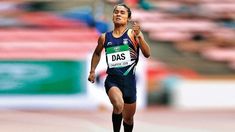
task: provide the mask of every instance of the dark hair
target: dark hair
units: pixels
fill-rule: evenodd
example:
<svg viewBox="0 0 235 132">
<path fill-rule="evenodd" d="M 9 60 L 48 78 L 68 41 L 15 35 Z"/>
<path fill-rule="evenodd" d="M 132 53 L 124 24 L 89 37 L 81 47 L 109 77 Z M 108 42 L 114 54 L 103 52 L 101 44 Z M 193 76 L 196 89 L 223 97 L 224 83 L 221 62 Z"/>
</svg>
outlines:
<svg viewBox="0 0 235 132">
<path fill-rule="evenodd" d="M 131 14 L 132 14 L 130 9 L 126 4 L 122 3 L 121 4 L 117 4 L 114 8 L 113 12 L 116 10 L 117 6 L 122 6 L 126 8 L 128 13 L 128 18 L 131 18 Z"/>
</svg>

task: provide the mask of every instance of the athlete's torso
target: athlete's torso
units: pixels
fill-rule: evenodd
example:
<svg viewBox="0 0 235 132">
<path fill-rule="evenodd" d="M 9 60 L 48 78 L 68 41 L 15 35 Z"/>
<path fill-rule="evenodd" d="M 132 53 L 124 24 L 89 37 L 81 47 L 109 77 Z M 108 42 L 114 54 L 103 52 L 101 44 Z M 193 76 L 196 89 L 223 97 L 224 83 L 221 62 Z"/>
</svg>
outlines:
<svg viewBox="0 0 235 132">
<path fill-rule="evenodd" d="M 134 40 L 130 38 L 128 34 L 128 30 L 126 30 L 124 34 L 121 37 L 117 38 L 116 38 L 112 35 L 113 31 L 105 33 L 105 39 L 104 46 L 106 54 L 106 61 L 108 66 L 107 73 L 107 74 L 114 75 L 124 76 L 129 75 L 134 75 L 135 70 L 135 66 L 137 65 L 139 57 L 139 48 L 137 44 L 135 44 Z"/>
</svg>

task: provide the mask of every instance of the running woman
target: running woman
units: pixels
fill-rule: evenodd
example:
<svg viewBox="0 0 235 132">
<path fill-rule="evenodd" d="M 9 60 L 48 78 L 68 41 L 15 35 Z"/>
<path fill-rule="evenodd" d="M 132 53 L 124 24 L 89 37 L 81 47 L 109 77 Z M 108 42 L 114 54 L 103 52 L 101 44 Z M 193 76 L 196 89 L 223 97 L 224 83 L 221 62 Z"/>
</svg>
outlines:
<svg viewBox="0 0 235 132">
<path fill-rule="evenodd" d="M 107 71 L 107 77 L 105 81 L 105 86 L 106 92 L 112 104 L 113 108 L 112 116 L 113 130 L 114 132 L 118 132 L 120 131 L 122 119 L 123 119 L 124 132 L 132 132 L 134 123 L 134 115 L 136 111 L 136 89 L 135 66 L 137 65 L 139 57 L 139 48 L 147 59 L 150 55 L 150 50 L 149 46 L 145 40 L 142 32 L 141 32 L 139 24 L 135 22 L 132 23 L 132 29 L 128 29 L 128 23 L 131 22 L 131 10 L 127 5 L 123 4 L 119 4 L 114 7 L 113 12 L 113 21 L 114 27 L 113 31 L 107 32 L 101 35 L 98 40 L 98 44 L 92 56 L 90 73 L 88 79 L 90 82 L 95 83 L 95 70 L 100 60 L 102 50 L 105 49 L 106 57 L 106 61 L 108 66 Z"/>
</svg>

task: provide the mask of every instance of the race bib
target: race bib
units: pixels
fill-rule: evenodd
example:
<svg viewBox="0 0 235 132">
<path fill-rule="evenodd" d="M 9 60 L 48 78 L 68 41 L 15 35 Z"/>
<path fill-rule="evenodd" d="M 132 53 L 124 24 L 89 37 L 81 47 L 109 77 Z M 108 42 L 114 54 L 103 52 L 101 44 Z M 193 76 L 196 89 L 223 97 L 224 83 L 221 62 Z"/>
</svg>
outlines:
<svg viewBox="0 0 235 132">
<path fill-rule="evenodd" d="M 131 64 L 131 62 L 132 64 L 130 55 L 129 46 L 127 45 L 123 45 L 119 46 L 111 47 L 107 48 L 106 52 L 108 61 L 108 64 L 109 68 L 118 68 L 127 66 Z"/>
</svg>

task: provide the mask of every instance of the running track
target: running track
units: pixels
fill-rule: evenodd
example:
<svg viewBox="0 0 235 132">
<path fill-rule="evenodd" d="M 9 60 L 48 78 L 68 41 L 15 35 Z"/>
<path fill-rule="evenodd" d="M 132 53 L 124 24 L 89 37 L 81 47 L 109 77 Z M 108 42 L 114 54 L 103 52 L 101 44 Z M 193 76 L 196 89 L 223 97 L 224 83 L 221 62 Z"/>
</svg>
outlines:
<svg viewBox="0 0 235 132">
<path fill-rule="evenodd" d="M 112 129 L 111 124 L 110 110 L 88 111 L 66 110 L 14 110 L 10 110 L 0 110 L 0 130 L 3 132 L 69 132 L 111 132 Z M 231 110 L 222 110 L 192 111 L 179 111 L 166 108 L 150 108 L 145 110 L 137 111 L 135 119 L 135 125 L 134 132 L 234 132 L 235 128 L 235 112 Z"/>
</svg>

